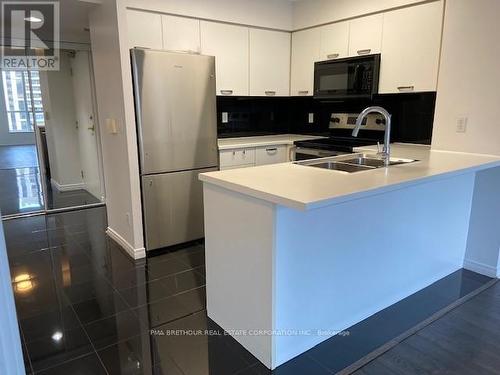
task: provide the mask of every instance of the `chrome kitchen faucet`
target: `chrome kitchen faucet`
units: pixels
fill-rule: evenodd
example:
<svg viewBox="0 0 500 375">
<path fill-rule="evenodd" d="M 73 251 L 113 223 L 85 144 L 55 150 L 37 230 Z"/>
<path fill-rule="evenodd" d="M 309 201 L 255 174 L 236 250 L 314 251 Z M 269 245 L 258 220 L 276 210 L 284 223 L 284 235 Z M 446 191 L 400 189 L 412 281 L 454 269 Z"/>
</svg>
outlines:
<svg viewBox="0 0 500 375">
<path fill-rule="evenodd" d="M 379 106 L 371 106 L 366 108 L 361 112 L 357 118 L 355 126 L 352 133 L 352 136 L 357 137 L 362 124 L 365 117 L 370 113 L 378 113 L 384 116 L 385 123 L 384 144 L 382 152 L 379 152 L 384 160 L 385 167 L 390 165 L 390 142 L 391 120 L 391 115 L 388 111 L 383 108 Z"/>
</svg>

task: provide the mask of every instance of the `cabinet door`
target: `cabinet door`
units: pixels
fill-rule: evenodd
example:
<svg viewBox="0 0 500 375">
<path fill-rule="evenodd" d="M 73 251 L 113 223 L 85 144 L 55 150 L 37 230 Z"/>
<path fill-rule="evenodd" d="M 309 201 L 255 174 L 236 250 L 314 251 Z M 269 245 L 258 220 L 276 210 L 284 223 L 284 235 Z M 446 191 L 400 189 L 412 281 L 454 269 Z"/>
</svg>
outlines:
<svg viewBox="0 0 500 375">
<path fill-rule="evenodd" d="M 248 60 L 248 28 L 240 26 L 211 22 L 205 21 L 201 21 L 201 39 L 202 53 L 206 55 L 211 55 L 215 56 L 216 62 L 216 75 L 217 95 L 238 95 L 245 96 L 249 94 L 248 85 L 248 77 L 249 73 Z"/>
<path fill-rule="evenodd" d="M 268 146 L 256 149 L 255 158 L 255 165 L 263 165 L 279 163 L 287 162 L 288 160 L 287 149 L 287 145 L 275 145 L 271 146 Z"/>
<path fill-rule="evenodd" d="M 166 15 L 162 15 L 163 39 L 163 48 L 167 50 L 176 51 L 186 51 L 199 53 L 201 49 L 200 40 L 200 21 L 196 19 Z"/>
<path fill-rule="evenodd" d="M 384 17 L 384 29 L 379 87 L 379 93 L 387 93 L 421 91 L 435 91 L 437 84 L 442 21 L 442 2 L 438 1 L 397 10 L 386 13 Z"/>
<path fill-rule="evenodd" d="M 250 83 L 250 95 L 257 96 L 289 96 L 290 64 L 290 33 L 256 29 L 249 29 L 250 65 Z"/>
<path fill-rule="evenodd" d="M 255 165 L 255 148 L 245 148 L 243 149 L 234 149 L 224 150 L 220 151 L 220 169 L 226 169 L 229 167 L 245 165 Z"/>
<path fill-rule="evenodd" d="M 348 53 L 349 33 L 349 22 L 346 21 L 324 26 L 320 28 L 320 60 L 328 60 L 338 58 L 346 57 Z"/>
<path fill-rule="evenodd" d="M 311 29 L 295 32 L 292 35 L 291 79 L 291 95 L 298 95 L 309 96 L 313 95 L 314 62 L 319 60 L 320 40 L 320 29 L 318 28 Z"/>
<path fill-rule="evenodd" d="M 354 56 L 378 53 L 381 51 L 381 45 L 384 14 L 375 14 L 377 15 L 367 16 L 352 20 L 349 22 L 350 26 L 349 37 L 349 55 Z"/>
<path fill-rule="evenodd" d="M 140 47 L 156 49 L 162 49 L 162 30 L 161 15 L 153 13 L 131 10 L 126 10 L 127 17 L 128 37 L 129 43 L 129 47 Z"/>
</svg>

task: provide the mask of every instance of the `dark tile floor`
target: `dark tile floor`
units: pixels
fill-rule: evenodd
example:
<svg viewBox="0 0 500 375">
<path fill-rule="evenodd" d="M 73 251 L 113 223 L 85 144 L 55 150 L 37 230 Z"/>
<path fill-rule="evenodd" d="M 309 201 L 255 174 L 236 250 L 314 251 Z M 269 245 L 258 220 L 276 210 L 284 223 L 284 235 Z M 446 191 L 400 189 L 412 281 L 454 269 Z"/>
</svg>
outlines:
<svg viewBox="0 0 500 375">
<path fill-rule="evenodd" d="M 87 205 L 101 203 L 101 201 L 87 191 L 83 189 L 79 189 L 68 191 L 59 191 L 51 186 L 50 182 L 46 182 L 47 204 L 47 210 L 64 208 L 84 206 Z"/>
<path fill-rule="evenodd" d="M 184 375 L 271 374 L 266 368 L 207 317 L 205 297 L 204 249 L 202 243 L 135 262 L 105 236 L 106 218 L 104 207 L 53 215 L 32 217 L 5 221 L 4 225 L 26 365 L 28 373 L 47 374 L 176 374 Z M 451 302 L 484 284 L 489 279 L 467 271 L 460 271 L 351 328 L 348 336 L 334 337 L 278 368 L 272 373 L 281 375 L 310 374 L 330 374 L 341 369 Z M 386 365 L 373 362 L 366 366 L 371 373 L 390 374 L 394 369 L 385 371 Z M 499 314 L 484 313 L 489 322 L 495 322 Z M 440 335 L 446 335 L 446 327 Z"/>
<path fill-rule="evenodd" d="M 37 152 L 35 144 L 29 145 L 16 145 L 0 146 L 0 169 L 28 168 L 34 167 L 38 167 L 38 159 Z M 33 133 L 33 144 L 35 141 L 35 136 Z"/>
</svg>

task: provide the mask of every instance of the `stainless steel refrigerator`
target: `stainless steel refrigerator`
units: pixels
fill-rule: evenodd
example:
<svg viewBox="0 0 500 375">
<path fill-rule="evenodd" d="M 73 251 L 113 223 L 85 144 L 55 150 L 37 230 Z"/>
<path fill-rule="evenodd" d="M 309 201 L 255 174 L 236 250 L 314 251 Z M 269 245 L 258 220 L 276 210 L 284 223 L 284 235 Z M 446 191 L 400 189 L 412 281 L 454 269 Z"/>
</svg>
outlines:
<svg viewBox="0 0 500 375">
<path fill-rule="evenodd" d="M 131 52 L 140 165 L 143 215 L 146 249 L 151 250 L 186 242 L 203 237 L 203 202 L 202 185 L 198 178 L 199 173 L 218 169 L 217 131 L 216 118 L 215 57 L 207 56 L 134 48 Z"/>
</svg>

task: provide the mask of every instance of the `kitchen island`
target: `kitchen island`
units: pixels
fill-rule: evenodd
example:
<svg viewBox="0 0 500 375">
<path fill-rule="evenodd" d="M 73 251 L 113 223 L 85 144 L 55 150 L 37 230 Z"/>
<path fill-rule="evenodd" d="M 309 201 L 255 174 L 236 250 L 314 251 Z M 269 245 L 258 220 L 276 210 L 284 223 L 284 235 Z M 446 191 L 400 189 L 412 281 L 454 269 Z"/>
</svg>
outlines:
<svg viewBox="0 0 500 375">
<path fill-rule="evenodd" d="M 334 335 L 463 267 L 492 276 L 498 276 L 498 252 L 500 240 L 496 226 L 500 204 L 497 191 L 500 186 L 500 157 L 439 151 L 423 146 L 393 145 L 393 156 L 420 160 L 412 163 L 348 174 L 336 171 L 291 163 L 286 163 L 202 174 L 200 178 L 204 184 L 206 266 L 207 270 L 207 314 L 269 368 L 273 369 Z"/>
</svg>

